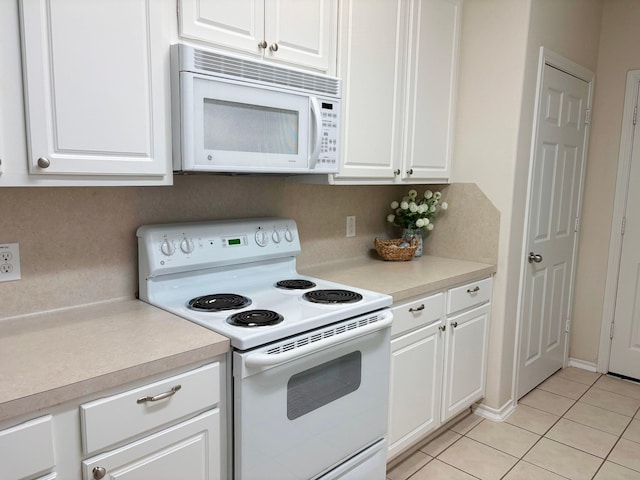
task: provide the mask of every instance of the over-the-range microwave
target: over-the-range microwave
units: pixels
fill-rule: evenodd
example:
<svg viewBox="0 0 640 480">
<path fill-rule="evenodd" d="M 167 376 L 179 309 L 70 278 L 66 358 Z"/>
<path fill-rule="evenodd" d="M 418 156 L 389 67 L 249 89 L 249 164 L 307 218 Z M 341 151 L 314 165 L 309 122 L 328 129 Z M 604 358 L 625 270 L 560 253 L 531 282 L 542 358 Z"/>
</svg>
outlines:
<svg viewBox="0 0 640 480">
<path fill-rule="evenodd" d="M 336 173 L 339 167 L 341 92 L 341 82 L 339 78 L 213 52 L 183 44 L 176 44 L 171 46 L 173 156 L 174 170 L 184 172 L 270 173 L 285 174 Z"/>
</svg>

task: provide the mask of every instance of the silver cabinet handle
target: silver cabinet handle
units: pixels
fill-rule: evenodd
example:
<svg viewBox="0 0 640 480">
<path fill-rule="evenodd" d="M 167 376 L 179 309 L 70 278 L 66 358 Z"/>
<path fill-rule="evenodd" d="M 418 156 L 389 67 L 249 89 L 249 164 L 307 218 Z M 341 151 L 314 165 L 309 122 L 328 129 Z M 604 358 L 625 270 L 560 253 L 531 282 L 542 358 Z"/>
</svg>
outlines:
<svg viewBox="0 0 640 480">
<path fill-rule="evenodd" d="M 277 52 L 279 48 L 279 47 L 277 43 L 273 43 L 269 48 L 271 52 Z"/>
<path fill-rule="evenodd" d="M 412 175 L 413 173 L 413 169 L 409 169 L 406 173 L 409 175 Z"/>
<path fill-rule="evenodd" d="M 478 286 L 476 286 L 472 289 L 467 289 L 467 293 L 475 293 L 479 291 L 480 289 L 480 287 Z"/>
<path fill-rule="evenodd" d="M 455 328 L 459 325 L 458 324 L 455 320 L 454 322 L 451 322 L 452 327 Z"/>
<path fill-rule="evenodd" d="M 409 312 L 416 312 L 421 311 L 425 309 L 425 305 L 423 304 L 421 304 L 421 305 L 415 308 L 413 308 L 413 307 L 409 309 Z"/>
<path fill-rule="evenodd" d="M 397 169 L 393 171 L 394 176 L 396 176 L 400 175 L 401 171 L 400 169 Z"/>
<path fill-rule="evenodd" d="M 446 329 L 446 325 L 441 325 L 440 324 L 439 329 L 441 332 L 445 332 Z"/>
<path fill-rule="evenodd" d="M 166 392 L 153 396 L 147 396 L 138 398 L 137 401 L 138 404 L 149 402 L 154 402 L 162 400 L 168 398 L 172 396 L 181 389 L 181 385 L 176 385 L 170 390 Z"/>
<path fill-rule="evenodd" d="M 538 254 L 534 254 L 534 252 L 529 252 L 528 258 L 528 262 L 531 263 L 540 263 L 544 260 L 543 259 L 542 255 Z"/>
<path fill-rule="evenodd" d="M 106 469 L 103 467 L 97 466 L 99 467 L 95 467 L 92 469 L 93 477 L 96 480 L 100 480 L 105 477 L 106 473 Z"/>
<path fill-rule="evenodd" d="M 38 167 L 45 169 L 49 167 L 51 163 L 49 159 L 45 157 L 40 157 L 39 159 L 38 157 L 37 163 Z"/>
<path fill-rule="evenodd" d="M 268 44 L 267 44 L 266 40 L 261 41 L 258 45 L 260 49 L 266 49 Z"/>
</svg>

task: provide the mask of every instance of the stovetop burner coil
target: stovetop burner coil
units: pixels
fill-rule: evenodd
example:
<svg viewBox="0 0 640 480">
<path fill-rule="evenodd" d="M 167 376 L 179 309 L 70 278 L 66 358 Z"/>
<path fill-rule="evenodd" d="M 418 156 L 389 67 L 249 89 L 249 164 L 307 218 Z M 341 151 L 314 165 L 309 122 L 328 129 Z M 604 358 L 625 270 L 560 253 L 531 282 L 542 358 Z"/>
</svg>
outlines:
<svg viewBox="0 0 640 480">
<path fill-rule="evenodd" d="M 303 298 L 313 303 L 326 304 L 333 304 L 354 303 L 363 299 L 362 295 L 356 292 L 338 289 L 330 289 L 326 290 L 314 290 L 303 294 Z"/>
<path fill-rule="evenodd" d="M 251 305 L 252 300 L 242 295 L 224 293 L 222 294 L 214 294 L 197 297 L 189 301 L 188 306 L 192 310 L 208 312 L 216 312 L 239 309 Z"/>
<path fill-rule="evenodd" d="M 308 289 L 317 286 L 314 282 L 308 280 L 302 279 L 288 279 L 286 280 L 281 280 L 276 283 L 276 287 L 281 289 L 292 290 Z"/>
<path fill-rule="evenodd" d="M 232 325 L 244 327 L 254 327 L 275 325 L 283 321 L 283 316 L 271 310 L 257 310 L 249 310 L 233 314 L 227 318 L 227 322 Z"/>
</svg>

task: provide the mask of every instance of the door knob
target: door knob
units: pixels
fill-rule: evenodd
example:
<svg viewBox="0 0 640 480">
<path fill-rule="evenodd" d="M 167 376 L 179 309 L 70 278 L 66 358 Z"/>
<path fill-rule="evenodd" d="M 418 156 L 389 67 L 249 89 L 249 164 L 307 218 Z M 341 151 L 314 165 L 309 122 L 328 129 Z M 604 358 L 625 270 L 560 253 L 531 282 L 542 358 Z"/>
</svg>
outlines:
<svg viewBox="0 0 640 480">
<path fill-rule="evenodd" d="M 540 263 L 544 260 L 543 259 L 542 255 L 538 254 L 534 254 L 534 252 L 529 252 L 528 258 L 528 262 L 531 263 Z"/>
</svg>

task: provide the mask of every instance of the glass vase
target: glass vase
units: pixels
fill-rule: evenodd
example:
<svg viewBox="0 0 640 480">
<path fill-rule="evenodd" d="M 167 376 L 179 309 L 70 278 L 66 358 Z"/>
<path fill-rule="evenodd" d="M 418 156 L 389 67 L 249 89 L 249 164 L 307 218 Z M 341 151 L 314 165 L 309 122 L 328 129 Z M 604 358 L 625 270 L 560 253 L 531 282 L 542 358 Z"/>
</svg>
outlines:
<svg viewBox="0 0 640 480">
<path fill-rule="evenodd" d="M 412 236 L 416 236 L 418 242 L 418 246 L 415 253 L 414 257 L 421 257 L 423 250 L 423 238 L 421 229 L 416 229 L 404 228 L 402 232 L 402 238 L 408 240 L 406 241 L 411 242 Z"/>
</svg>

